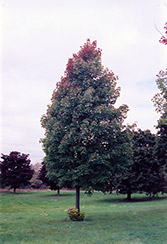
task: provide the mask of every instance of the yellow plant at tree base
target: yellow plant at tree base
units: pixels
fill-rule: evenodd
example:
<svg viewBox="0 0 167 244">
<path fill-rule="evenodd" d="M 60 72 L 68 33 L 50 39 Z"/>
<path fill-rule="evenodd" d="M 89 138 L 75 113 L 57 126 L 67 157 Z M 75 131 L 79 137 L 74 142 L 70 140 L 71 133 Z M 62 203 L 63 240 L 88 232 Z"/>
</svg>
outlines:
<svg viewBox="0 0 167 244">
<path fill-rule="evenodd" d="M 74 221 L 83 221 L 84 219 L 84 213 L 83 212 L 79 212 L 78 209 L 74 208 L 72 208 L 68 210 L 68 214 L 71 220 Z"/>
</svg>

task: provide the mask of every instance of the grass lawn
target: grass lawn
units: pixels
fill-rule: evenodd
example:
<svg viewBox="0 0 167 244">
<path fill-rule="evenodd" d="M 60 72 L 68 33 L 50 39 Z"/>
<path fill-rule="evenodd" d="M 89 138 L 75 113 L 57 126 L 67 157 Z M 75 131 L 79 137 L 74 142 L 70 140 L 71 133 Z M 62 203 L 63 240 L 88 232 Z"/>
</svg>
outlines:
<svg viewBox="0 0 167 244">
<path fill-rule="evenodd" d="M 82 192 L 81 195 L 81 211 L 85 211 L 85 220 L 82 222 L 73 222 L 69 220 L 66 210 L 74 206 L 75 198 L 75 192 L 69 191 L 62 191 L 60 197 L 56 196 L 56 192 L 46 191 L 41 191 L 37 192 L 19 192 L 15 194 L 11 193 L 1 193 L 0 197 L 1 211 L 1 218 L 0 243 L 11 244 L 51 244 L 55 243 L 70 244 L 167 244 L 167 197 L 162 196 L 151 201 L 144 195 L 132 194 L 132 202 L 125 201 L 125 195 L 105 194 L 95 192 L 93 196 L 89 197 Z"/>
</svg>

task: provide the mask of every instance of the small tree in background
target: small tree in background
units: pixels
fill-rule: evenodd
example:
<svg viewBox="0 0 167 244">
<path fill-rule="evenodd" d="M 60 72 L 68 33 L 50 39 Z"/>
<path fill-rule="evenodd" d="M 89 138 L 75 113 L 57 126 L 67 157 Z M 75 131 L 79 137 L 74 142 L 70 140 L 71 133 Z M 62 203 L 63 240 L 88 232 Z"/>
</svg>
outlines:
<svg viewBox="0 0 167 244">
<path fill-rule="evenodd" d="M 131 194 L 138 192 L 142 193 L 143 192 L 151 196 L 153 196 L 159 193 L 164 193 L 165 191 L 166 180 L 165 176 L 164 171 L 160 162 L 156 158 L 154 152 L 156 141 L 156 135 L 153 134 L 148 130 L 143 131 L 139 129 L 137 131 L 133 131 L 132 145 L 133 153 L 132 160 L 132 164 L 130 164 L 122 175 L 118 175 L 118 183 L 117 187 L 120 193 L 127 194 L 127 199 L 131 199 Z"/>
<path fill-rule="evenodd" d="M 164 172 L 161 164 L 156 158 L 154 153 L 156 141 L 156 135 L 152 134 L 149 130 L 141 131 L 143 130 L 138 130 L 134 135 L 134 156 L 133 154 L 134 161 L 133 168 L 133 172 L 135 172 L 137 188 L 139 192 L 144 192 L 149 195 L 153 196 L 159 193 L 164 193 L 165 189 L 165 183 L 166 185 Z"/>
<path fill-rule="evenodd" d="M 111 179 L 116 172 L 120 171 L 127 162 L 128 146 L 126 131 L 123 123 L 128 109 L 126 105 L 115 108 L 114 105 L 119 96 L 120 88 L 116 88 L 117 77 L 110 71 L 102 66 L 101 61 L 101 50 L 97 48 L 95 40 L 92 44 L 89 39 L 76 55 L 75 53 L 72 58 L 68 61 L 65 73 L 54 92 L 51 101 L 51 105 L 48 106 L 47 113 L 41 119 L 42 126 L 45 130 L 45 138 L 41 140 L 43 144 L 43 148 L 46 155 L 45 160 L 48 176 L 50 180 L 58 180 L 58 185 L 65 187 L 71 186 L 76 188 L 76 207 L 80 212 L 80 188 L 87 190 L 91 189 L 106 191 L 111 181 Z"/>
<path fill-rule="evenodd" d="M 23 187 L 29 185 L 33 174 L 33 170 L 31 168 L 29 156 L 28 154 L 24 154 L 16 151 L 14 151 L 7 155 L 2 154 L 2 160 L 0 163 L 0 178 L 2 186 L 4 187 L 8 186 L 11 190 L 13 187 L 14 192 L 15 192 L 17 188 Z"/>
<path fill-rule="evenodd" d="M 41 180 L 38 179 L 39 173 L 41 167 L 41 163 L 36 163 L 32 165 L 32 169 L 34 170 L 34 173 L 32 177 L 30 183 L 31 181 L 31 187 L 35 189 L 39 189 L 40 188 L 42 183 Z"/>
<path fill-rule="evenodd" d="M 117 193 L 126 194 L 127 194 L 127 200 L 131 200 L 131 196 L 132 194 L 137 192 L 137 188 L 135 174 L 132 168 L 132 165 L 128 165 L 125 169 L 123 173 L 116 175 L 115 181 L 116 183 L 116 189 Z"/>
<path fill-rule="evenodd" d="M 44 162 L 42 162 L 42 167 L 40 169 L 38 179 L 42 181 L 43 183 L 44 184 L 48 186 L 50 186 L 48 187 L 52 190 L 57 190 L 58 195 L 60 195 L 60 188 L 57 183 L 57 182 L 50 180 L 49 179 L 47 176 L 47 171 L 46 166 Z"/>
</svg>

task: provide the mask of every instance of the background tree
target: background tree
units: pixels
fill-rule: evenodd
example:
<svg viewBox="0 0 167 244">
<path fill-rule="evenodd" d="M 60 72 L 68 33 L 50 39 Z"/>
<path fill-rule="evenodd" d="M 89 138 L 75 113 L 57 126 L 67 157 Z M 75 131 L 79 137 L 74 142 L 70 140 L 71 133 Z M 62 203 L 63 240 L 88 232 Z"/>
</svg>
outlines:
<svg viewBox="0 0 167 244">
<path fill-rule="evenodd" d="M 57 184 L 57 182 L 50 180 L 49 179 L 47 176 L 47 171 L 46 166 L 44 162 L 42 162 L 42 166 L 39 171 L 38 179 L 42 181 L 43 183 L 44 184 L 48 186 L 50 186 L 48 187 L 52 190 L 57 190 L 58 195 L 60 195 L 60 188 Z"/>
<path fill-rule="evenodd" d="M 34 170 L 34 173 L 32 177 L 30 183 L 31 181 L 31 187 L 35 189 L 39 189 L 40 188 L 42 183 L 41 180 L 38 179 L 39 173 L 41 167 L 41 163 L 36 163 L 32 165 L 32 169 Z"/>
<path fill-rule="evenodd" d="M 158 88 L 160 92 L 156 94 L 153 98 L 153 101 L 156 108 L 156 111 L 160 113 L 161 115 L 159 121 L 158 119 L 158 123 L 157 130 L 158 128 L 156 147 L 155 152 L 157 159 L 164 169 L 164 170 L 167 174 L 167 68 L 166 71 L 160 71 L 157 77 L 158 77 L 157 81 L 156 81 Z"/>
<path fill-rule="evenodd" d="M 137 131 L 133 131 L 132 146 L 133 151 L 132 162 L 127 168 L 123 174 L 118 179 L 118 185 L 117 187 L 121 193 L 127 194 L 127 198 L 130 199 L 132 193 L 139 192 L 144 192 L 152 197 L 160 192 L 165 192 L 165 188 L 166 182 L 164 171 L 159 162 L 155 157 L 154 150 L 156 142 L 156 136 L 148 130 L 143 131 L 139 129 Z"/>
<path fill-rule="evenodd" d="M 154 106 L 156 107 L 156 111 L 160 113 L 161 115 L 159 121 L 158 119 L 158 124 L 157 129 L 158 129 L 156 146 L 155 150 L 155 154 L 157 159 L 161 165 L 163 169 L 166 173 L 167 175 L 167 67 L 165 71 L 163 71 L 161 70 L 157 76 L 158 78 L 156 81 L 158 89 L 159 89 L 159 93 L 156 94 L 153 98 Z M 162 35 L 160 42 L 161 43 L 166 45 L 167 43 L 167 23 L 166 23 L 164 28 L 165 30 L 165 36 Z"/>
<path fill-rule="evenodd" d="M 11 189 L 13 188 L 15 193 L 17 188 L 23 187 L 29 185 L 33 174 L 33 170 L 31 168 L 29 156 L 28 154 L 24 154 L 19 152 L 14 151 L 7 155 L 2 154 L 2 160 L 0 163 L 0 178 L 2 186 L 6 187 L 7 186 L 11 187 L 9 188 Z"/>
<path fill-rule="evenodd" d="M 53 180 L 58 178 L 58 184 L 62 187 L 68 187 L 69 185 L 76 188 L 76 208 L 80 211 L 80 188 L 91 189 L 89 188 L 105 191 L 104 187 L 108 185 L 112 176 L 119 170 L 120 171 L 122 166 L 127 163 L 128 146 L 125 127 L 122 124 L 128 110 L 126 104 L 116 109 L 114 105 L 119 95 L 120 88 L 116 88 L 116 83 L 117 77 L 110 71 L 102 66 L 101 61 L 101 50 L 97 48 L 95 40 L 92 44 L 89 39 L 80 50 L 78 54 L 74 54 L 73 58 L 69 59 L 65 72 L 52 96 L 51 105 L 48 106 L 47 113 L 41 118 L 42 126 L 45 130 L 45 137 L 42 141 L 44 151 L 46 155 L 45 160 L 49 179 Z"/>
<path fill-rule="evenodd" d="M 156 141 L 156 135 L 152 134 L 149 130 L 141 131 L 143 130 L 139 130 L 135 133 L 134 138 L 134 152 L 133 159 L 134 157 L 133 171 L 136 172 L 136 182 L 137 188 L 139 192 L 144 192 L 149 195 L 153 196 L 160 192 L 164 193 L 165 180 L 165 176 L 160 163 L 156 159 L 154 152 Z"/>
</svg>

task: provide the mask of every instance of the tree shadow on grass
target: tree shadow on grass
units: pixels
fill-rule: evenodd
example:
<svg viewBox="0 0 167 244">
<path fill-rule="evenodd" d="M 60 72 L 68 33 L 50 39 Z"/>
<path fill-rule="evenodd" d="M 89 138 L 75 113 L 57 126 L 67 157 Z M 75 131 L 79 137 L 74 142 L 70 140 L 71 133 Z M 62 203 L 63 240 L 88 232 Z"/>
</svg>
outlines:
<svg viewBox="0 0 167 244">
<path fill-rule="evenodd" d="M 130 203 L 143 202 L 156 201 L 163 200 L 167 199 L 167 196 L 159 196 L 151 197 L 147 196 L 139 197 L 133 197 L 132 195 L 132 199 L 129 200 L 125 198 L 116 198 L 112 199 L 114 198 L 100 199 L 96 201 L 102 202 L 105 203 L 103 202 L 110 203 Z"/>
<path fill-rule="evenodd" d="M 54 197 L 52 198 L 59 197 L 68 197 L 76 195 L 74 194 L 76 193 L 72 191 L 68 192 L 62 191 L 61 190 L 60 195 L 57 195 L 57 191 L 44 191 L 36 190 L 38 191 L 32 190 L 25 190 L 21 191 L 19 190 L 14 193 L 12 190 L 2 190 L 4 191 L 0 191 L 0 194 L 9 195 L 35 195 L 39 197 L 46 198 L 50 198 Z"/>
<path fill-rule="evenodd" d="M 0 192 L 0 194 L 11 195 L 22 195 L 31 194 L 35 194 L 35 192 L 27 191 L 22 192 L 20 191 L 17 192 L 16 190 L 15 194 L 13 191 L 2 191 L 4 192 Z"/>
<path fill-rule="evenodd" d="M 75 193 L 69 193 L 71 194 L 65 193 L 60 193 L 60 195 L 57 195 L 56 191 L 55 194 L 49 194 L 43 195 L 39 195 L 39 197 L 44 198 L 55 198 L 68 197 L 75 196 Z"/>
<path fill-rule="evenodd" d="M 64 193 L 60 193 L 60 196 L 59 194 L 58 196 L 56 191 L 51 194 L 49 194 L 41 192 L 41 195 L 40 192 L 31 191 L 27 192 L 29 191 L 21 192 L 14 192 L 6 191 L 4 192 L 0 192 L 1 194 L 10 195 L 29 195 L 33 194 L 31 195 L 36 195 L 36 197 L 45 198 L 55 198 L 68 197 L 75 196 L 75 193 L 69 193 L 71 194 L 66 193 L 62 192 Z"/>
</svg>

